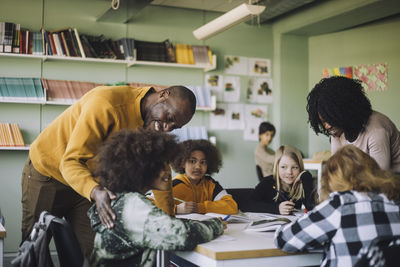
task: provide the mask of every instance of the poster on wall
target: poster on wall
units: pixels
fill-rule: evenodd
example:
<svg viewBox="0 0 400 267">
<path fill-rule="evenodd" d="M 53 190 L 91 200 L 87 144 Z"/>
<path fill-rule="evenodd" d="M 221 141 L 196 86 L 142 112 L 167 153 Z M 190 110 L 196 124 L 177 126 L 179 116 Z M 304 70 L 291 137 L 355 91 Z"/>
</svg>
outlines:
<svg viewBox="0 0 400 267">
<path fill-rule="evenodd" d="M 247 96 L 247 100 L 252 103 L 272 103 L 273 99 L 272 94 L 272 79 L 268 78 L 264 78 L 252 77 L 248 80 Z"/>
<path fill-rule="evenodd" d="M 224 70 L 226 74 L 248 75 L 248 59 L 247 57 L 235 56 L 231 56 L 229 55 L 224 57 Z"/>
<path fill-rule="evenodd" d="M 328 78 L 334 76 L 343 76 L 349 78 L 353 78 L 353 67 L 349 66 L 348 67 L 344 67 L 328 68 L 323 69 L 322 74 L 323 74 L 323 78 Z"/>
<path fill-rule="evenodd" d="M 376 64 L 364 64 L 354 67 L 354 78 L 361 80 L 365 91 L 386 91 L 388 88 L 388 76 L 387 63 L 380 63 Z"/>
<path fill-rule="evenodd" d="M 228 128 L 228 129 L 233 130 L 241 130 L 245 128 L 244 108 L 244 104 L 228 104 L 227 110 Z"/>
<path fill-rule="evenodd" d="M 226 130 L 228 127 L 228 120 L 227 113 L 228 115 L 227 108 L 227 104 L 219 103 L 217 103 L 216 108 L 214 111 L 210 112 L 210 120 L 209 118 L 210 124 L 210 129 L 217 130 L 222 130 L 222 129 Z"/>
<path fill-rule="evenodd" d="M 223 75 L 207 74 L 206 73 L 205 77 L 205 87 L 211 90 L 211 91 L 216 97 L 218 102 L 219 101 L 223 101 L 224 91 Z"/>
<path fill-rule="evenodd" d="M 224 77 L 223 90 L 223 101 L 226 102 L 239 102 L 240 98 L 240 77 L 236 76 L 226 76 Z"/>
<path fill-rule="evenodd" d="M 270 77 L 271 75 L 271 64 L 270 59 L 262 58 L 248 58 L 248 75 L 253 76 L 261 76 Z"/>
<path fill-rule="evenodd" d="M 259 126 L 262 122 L 267 120 L 267 106 L 265 105 L 245 105 L 245 123 L 246 123 L 243 135 L 244 140 L 258 141 L 258 130 Z"/>
</svg>

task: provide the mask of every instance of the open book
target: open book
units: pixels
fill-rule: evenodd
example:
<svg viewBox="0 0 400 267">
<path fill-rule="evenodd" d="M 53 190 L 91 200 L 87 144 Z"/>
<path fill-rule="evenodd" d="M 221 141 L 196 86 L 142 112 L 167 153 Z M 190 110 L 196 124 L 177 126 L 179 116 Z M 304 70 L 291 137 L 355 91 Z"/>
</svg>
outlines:
<svg viewBox="0 0 400 267">
<path fill-rule="evenodd" d="M 275 218 L 271 219 L 264 219 L 251 222 L 246 228 L 245 230 L 248 231 L 256 231 L 260 232 L 265 231 L 273 231 L 280 227 L 282 225 L 290 222 L 292 221 L 287 218 Z"/>
<path fill-rule="evenodd" d="M 253 213 L 249 212 L 247 213 L 239 212 L 238 214 L 232 215 L 227 219 L 227 223 L 244 223 L 248 224 L 245 229 L 247 231 L 272 231 L 278 228 L 280 225 L 288 223 L 296 219 L 296 216 L 287 216 L 279 215 L 264 213 Z M 194 214 L 177 215 L 176 218 L 183 218 L 195 220 L 204 220 L 215 217 L 224 218 L 228 215 L 213 213 L 200 214 L 192 213 Z"/>
</svg>

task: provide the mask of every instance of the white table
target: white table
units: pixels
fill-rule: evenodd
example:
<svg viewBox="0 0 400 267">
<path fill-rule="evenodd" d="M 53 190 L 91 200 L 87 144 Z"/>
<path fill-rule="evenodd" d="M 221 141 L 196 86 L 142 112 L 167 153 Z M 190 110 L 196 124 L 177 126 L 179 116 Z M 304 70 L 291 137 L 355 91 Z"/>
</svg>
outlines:
<svg viewBox="0 0 400 267">
<path fill-rule="evenodd" d="M 6 231 L 2 224 L 0 222 L 0 267 L 3 267 L 3 251 L 4 247 L 3 240 L 6 236 Z"/>
<path fill-rule="evenodd" d="M 288 254 L 275 247 L 274 242 L 274 232 L 250 232 L 242 231 L 247 224 L 228 224 L 228 228 L 222 237 L 224 240 L 218 241 L 218 239 L 210 242 L 198 245 L 194 251 L 185 252 L 177 251 L 174 252 L 176 255 L 200 266 L 215 267 L 220 267 L 227 266 L 231 267 L 256 266 L 296 266 L 319 265 L 323 253 L 306 253 Z"/>
<path fill-rule="evenodd" d="M 303 160 L 304 164 L 304 168 L 307 170 L 317 170 L 317 179 L 318 193 L 320 196 L 321 179 L 323 166 L 324 162 L 320 160 L 304 159 Z"/>
</svg>

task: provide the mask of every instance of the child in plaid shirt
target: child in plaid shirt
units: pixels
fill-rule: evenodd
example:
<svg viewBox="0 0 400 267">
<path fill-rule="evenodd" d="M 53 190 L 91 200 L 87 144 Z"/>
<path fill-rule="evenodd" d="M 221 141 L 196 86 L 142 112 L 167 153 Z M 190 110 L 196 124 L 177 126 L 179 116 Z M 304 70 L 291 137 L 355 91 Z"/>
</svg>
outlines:
<svg viewBox="0 0 400 267">
<path fill-rule="evenodd" d="M 347 145 L 335 153 L 327 162 L 322 176 L 321 187 L 321 197 L 323 201 L 310 212 L 294 222 L 284 225 L 275 232 L 275 242 L 276 246 L 287 252 L 294 252 L 320 249 L 324 249 L 324 256 L 320 266 L 353 266 L 358 260 L 357 256 L 361 248 L 367 246 L 377 237 L 386 237 L 400 235 L 400 180 L 389 171 L 381 170 L 375 160 L 354 146 Z"/>
</svg>

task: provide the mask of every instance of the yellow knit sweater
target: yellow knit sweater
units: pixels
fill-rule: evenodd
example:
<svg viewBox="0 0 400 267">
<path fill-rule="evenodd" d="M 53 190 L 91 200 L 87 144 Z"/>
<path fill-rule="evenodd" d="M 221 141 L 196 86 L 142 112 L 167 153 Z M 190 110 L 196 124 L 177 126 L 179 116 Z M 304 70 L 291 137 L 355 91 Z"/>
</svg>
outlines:
<svg viewBox="0 0 400 267">
<path fill-rule="evenodd" d="M 111 134 L 121 129 L 126 128 L 134 129 L 143 125 L 140 108 L 140 101 L 151 87 L 141 88 L 136 88 L 125 86 L 102 86 L 93 89 L 86 94 L 76 103 L 68 108 L 47 127 L 43 131 L 33 143 L 30 150 L 30 157 L 35 168 L 42 174 L 54 178 L 63 183 L 72 187 L 76 192 L 89 199 L 91 191 L 97 184 L 91 174 L 94 168 L 93 160 L 100 144 Z"/>
<path fill-rule="evenodd" d="M 202 178 L 200 182 L 196 184 L 191 183 L 187 176 L 184 174 L 178 174 L 173 180 L 173 195 L 177 198 L 186 201 L 190 201 L 198 203 L 198 213 L 204 214 L 205 213 L 236 214 L 237 214 L 238 210 L 237 204 L 234 200 L 231 195 L 226 192 L 217 181 L 208 176 Z M 175 204 L 179 204 L 182 202 L 177 201 Z"/>
</svg>

